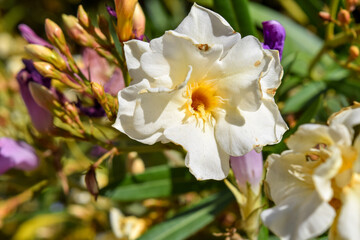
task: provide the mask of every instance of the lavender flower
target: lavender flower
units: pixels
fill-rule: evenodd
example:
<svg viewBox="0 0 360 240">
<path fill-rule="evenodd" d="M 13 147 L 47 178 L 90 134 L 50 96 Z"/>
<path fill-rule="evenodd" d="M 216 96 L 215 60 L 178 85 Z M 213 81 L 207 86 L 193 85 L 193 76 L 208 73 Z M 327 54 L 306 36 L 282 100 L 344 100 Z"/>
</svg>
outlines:
<svg viewBox="0 0 360 240">
<path fill-rule="evenodd" d="M 32 60 L 23 59 L 23 63 L 25 64 L 25 68 L 20 71 L 16 77 L 20 87 L 20 91 L 23 99 L 25 103 L 30 116 L 35 127 L 38 131 L 42 133 L 49 132 L 53 127 L 53 118 L 51 114 L 46 110 L 37 104 L 31 94 L 29 87 L 29 82 L 33 81 L 46 87 L 50 89 L 51 79 L 43 77 L 35 68 L 33 64 Z"/>
<path fill-rule="evenodd" d="M 18 27 L 19 30 L 22 36 L 28 43 L 32 44 L 36 44 L 44 46 L 49 48 L 53 48 L 53 46 L 43 39 L 36 34 L 30 27 L 25 24 L 20 24 Z"/>
<path fill-rule="evenodd" d="M 84 66 L 83 71 L 85 76 L 89 78 L 93 82 L 98 83 L 103 86 L 106 92 L 114 96 L 116 96 L 119 90 L 123 89 L 125 86 L 123 76 L 121 70 L 118 68 L 112 69 L 108 62 L 104 58 L 99 56 L 96 51 L 90 48 L 85 48 L 82 55 L 83 57 Z"/>
<path fill-rule="evenodd" d="M 230 156 L 231 169 L 232 168 L 238 185 L 241 192 L 247 193 L 247 184 L 250 184 L 251 188 L 254 193 L 258 193 L 262 177 L 263 167 L 263 162 L 262 153 L 257 153 L 254 149 L 248 153 L 242 156 L 236 157 Z"/>
<path fill-rule="evenodd" d="M 117 15 L 115 9 L 111 8 L 113 7 L 107 6 L 106 5 L 106 9 L 110 16 L 117 18 Z"/>
<path fill-rule="evenodd" d="M 0 174 L 2 174 L 9 170 L 9 169 L 14 168 L 22 170 L 32 170 L 38 167 L 39 161 L 32 146 L 31 146 L 26 143 L 22 141 L 17 141 L 13 139 L 5 137 L 1 137 L 0 140 Z"/>
<path fill-rule="evenodd" d="M 262 22 L 263 28 L 264 41 L 263 46 L 264 49 L 271 49 L 278 50 L 279 52 L 280 59 L 282 58 L 282 54 L 284 46 L 285 36 L 286 38 L 286 32 L 283 26 L 278 22 L 274 20 L 272 20 L 268 21 Z"/>
</svg>

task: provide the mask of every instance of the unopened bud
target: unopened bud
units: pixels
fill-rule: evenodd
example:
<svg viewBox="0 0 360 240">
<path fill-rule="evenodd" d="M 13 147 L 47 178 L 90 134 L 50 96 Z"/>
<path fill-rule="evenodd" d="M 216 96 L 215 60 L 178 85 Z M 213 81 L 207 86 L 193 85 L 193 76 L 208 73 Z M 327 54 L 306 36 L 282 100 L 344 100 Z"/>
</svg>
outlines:
<svg viewBox="0 0 360 240">
<path fill-rule="evenodd" d="M 136 5 L 138 2 L 138 0 L 115 0 L 115 4 L 117 19 L 117 24 L 116 29 L 119 40 L 122 42 L 132 39 L 134 37 L 133 30 L 133 18 Z"/>
<path fill-rule="evenodd" d="M 93 36 L 86 32 L 86 30 L 79 24 L 78 19 L 73 16 L 63 14 L 62 17 L 65 27 L 66 30 L 69 36 L 70 37 L 74 40 L 80 45 L 87 47 L 96 48 L 100 46 L 96 43 L 96 42 Z"/>
<path fill-rule="evenodd" d="M 77 13 L 77 17 L 79 21 L 79 22 L 83 27 L 88 28 L 90 25 L 90 21 L 88 15 L 85 11 L 82 5 L 79 5 Z"/>
<path fill-rule="evenodd" d="M 319 13 L 319 17 L 324 21 L 326 21 L 330 22 L 332 19 L 330 13 L 324 11 L 320 11 Z"/>
<path fill-rule="evenodd" d="M 133 31 L 137 39 L 142 39 L 144 35 L 145 31 L 145 27 L 146 19 L 143 11 L 139 3 L 137 3 L 135 9 L 133 19 Z"/>
<path fill-rule="evenodd" d="M 351 21 L 351 17 L 349 11 L 344 9 L 341 9 L 338 14 L 338 19 L 341 24 L 342 25 L 344 26 L 349 24 Z"/>
<path fill-rule="evenodd" d="M 262 153 L 258 153 L 254 150 L 253 150 L 243 156 L 236 157 L 230 156 L 231 169 L 232 167 L 237 182 L 240 190 L 242 193 L 247 194 L 247 189 L 249 185 L 254 193 L 258 193 L 260 189 L 263 169 L 263 162 Z"/>
<path fill-rule="evenodd" d="M 67 75 L 57 70 L 52 64 L 45 62 L 34 62 L 34 65 L 36 69 L 42 76 L 50 78 L 59 80 L 66 85 L 72 88 L 79 90 L 81 90 L 81 86 L 77 84 L 67 77 Z"/>
<path fill-rule="evenodd" d="M 359 48 L 357 46 L 353 45 L 349 48 L 349 60 L 352 61 L 356 59 L 357 57 L 358 59 L 359 53 Z"/>
<path fill-rule="evenodd" d="M 49 19 L 46 19 L 45 22 L 45 29 L 47 37 L 51 43 L 59 49 L 64 55 L 69 56 L 70 56 L 70 52 L 68 47 L 62 30 L 56 23 Z"/>
<path fill-rule="evenodd" d="M 45 77 L 57 79 L 61 78 L 61 72 L 58 71 L 52 64 L 45 62 L 35 62 L 33 63 L 36 69 L 41 75 Z"/>
<path fill-rule="evenodd" d="M 28 44 L 25 48 L 26 52 L 36 59 L 48 62 L 52 64 L 58 69 L 62 71 L 66 70 L 67 68 L 66 64 L 63 58 L 56 51 L 40 45 L 32 44 Z"/>
<path fill-rule="evenodd" d="M 94 166 L 91 166 L 89 170 L 88 171 L 85 176 L 85 180 L 86 186 L 91 195 L 93 195 L 95 199 L 96 201 L 99 194 L 99 188 L 98 183 L 96 178 L 96 174 Z"/>
<path fill-rule="evenodd" d="M 91 82 L 91 87 L 92 91 L 94 94 L 96 99 L 101 103 L 105 101 L 106 101 L 105 91 L 103 86 L 98 83 L 94 82 Z"/>
</svg>

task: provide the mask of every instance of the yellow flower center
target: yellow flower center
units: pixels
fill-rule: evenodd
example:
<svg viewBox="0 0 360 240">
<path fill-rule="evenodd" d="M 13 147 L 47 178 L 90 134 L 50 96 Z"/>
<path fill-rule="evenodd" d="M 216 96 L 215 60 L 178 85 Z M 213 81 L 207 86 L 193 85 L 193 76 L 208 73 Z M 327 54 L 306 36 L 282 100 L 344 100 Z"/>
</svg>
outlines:
<svg viewBox="0 0 360 240">
<path fill-rule="evenodd" d="M 223 101 L 221 97 L 217 95 L 216 88 L 213 83 L 208 81 L 206 82 L 204 82 L 188 84 L 185 96 L 188 99 L 187 104 L 187 109 L 189 110 L 190 114 L 195 116 L 198 120 L 202 120 L 204 123 L 211 120 L 212 113 Z"/>
</svg>

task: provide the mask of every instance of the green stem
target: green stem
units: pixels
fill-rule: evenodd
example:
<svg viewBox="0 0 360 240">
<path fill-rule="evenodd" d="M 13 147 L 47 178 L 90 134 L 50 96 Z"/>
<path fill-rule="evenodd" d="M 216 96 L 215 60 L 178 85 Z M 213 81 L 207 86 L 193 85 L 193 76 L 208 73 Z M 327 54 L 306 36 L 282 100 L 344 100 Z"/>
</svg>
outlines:
<svg viewBox="0 0 360 240">
<path fill-rule="evenodd" d="M 331 0 L 330 5 L 330 12 L 331 18 L 335 19 L 336 17 L 337 12 L 339 3 L 340 0 Z M 335 24 L 334 22 L 330 22 L 327 26 L 325 39 L 328 40 L 332 39 L 334 36 L 334 32 Z"/>
</svg>

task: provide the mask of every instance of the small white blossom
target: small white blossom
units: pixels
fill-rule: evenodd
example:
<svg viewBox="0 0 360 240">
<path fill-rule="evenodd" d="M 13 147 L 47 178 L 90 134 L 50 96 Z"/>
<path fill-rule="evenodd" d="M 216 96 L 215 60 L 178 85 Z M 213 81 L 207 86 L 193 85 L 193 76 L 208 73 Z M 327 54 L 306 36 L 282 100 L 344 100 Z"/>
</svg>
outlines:
<svg viewBox="0 0 360 240">
<path fill-rule="evenodd" d="M 329 126 L 314 124 L 307 124 L 300 126 L 297 132 L 289 138 L 287 144 L 290 150 L 284 152 L 280 155 L 274 154 L 267 159 L 267 171 L 266 181 L 268 188 L 268 196 L 275 202 L 276 206 L 266 210 L 261 214 L 264 224 L 282 239 L 309 239 L 324 233 L 330 226 L 329 239 L 360 239 L 360 173 L 359 169 L 360 157 L 360 136 L 353 128 L 360 125 L 360 104 L 345 109 L 334 115 L 329 120 Z"/>
<path fill-rule="evenodd" d="M 183 146 L 188 152 L 185 162 L 197 179 L 222 179 L 227 176 L 229 169 L 229 155 L 238 156 L 243 155 L 255 148 L 260 149 L 265 145 L 279 142 L 287 128 L 274 101 L 273 97 L 282 77 L 282 69 L 277 51 L 263 49 L 260 42 L 253 36 L 241 38 L 220 15 L 194 4 L 189 14 L 175 30 L 166 32 L 163 36 L 148 43 L 136 40 L 126 42 L 124 48 L 129 72 L 132 78 L 132 85 L 120 91 L 118 95 L 119 103 L 119 110 L 116 122 L 113 126 L 130 137 L 145 144 L 153 144 L 160 141 L 164 143 L 171 142 Z"/>
</svg>

